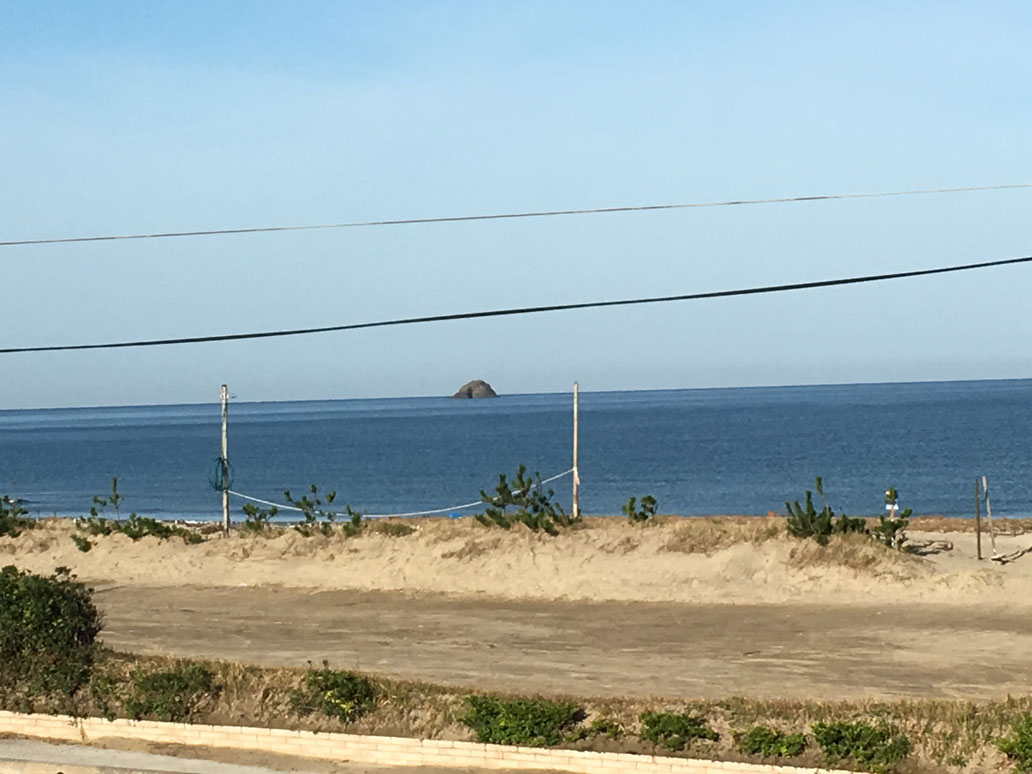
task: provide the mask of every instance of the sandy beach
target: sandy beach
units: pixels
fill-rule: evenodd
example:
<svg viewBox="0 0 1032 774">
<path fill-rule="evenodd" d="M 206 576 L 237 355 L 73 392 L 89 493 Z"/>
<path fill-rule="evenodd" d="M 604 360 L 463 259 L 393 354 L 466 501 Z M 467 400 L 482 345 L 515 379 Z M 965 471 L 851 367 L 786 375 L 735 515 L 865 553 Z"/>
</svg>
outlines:
<svg viewBox="0 0 1032 774">
<path fill-rule="evenodd" d="M 306 538 L 289 530 L 272 537 L 216 534 L 200 545 L 116 536 L 97 538 L 89 553 L 76 549 L 71 522 L 53 520 L 15 539 L 0 538 L 0 562 L 43 573 L 65 565 L 97 589 L 96 601 L 108 618 L 103 638 L 110 646 L 134 652 L 228 659 L 260 664 L 301 665 L 309 660 L 408 678 L 509 691 L 692 698 L 737 695 L 796 698 L 994 698 L 1029 690 L 1032 671 L 1023 655 L 1032 645 L 1028 608 L 1032 603 L 1032 554 L 1005 565 L 975 558 L 975 538 L 968 523 L 926 519 L 910 536 L 915 544 L 932 543 L 921 555 L 894 553 L 860 536 L 836 539 L 827 548 L 785 536 L 781 518 L 664 519 L 642 528 L 619 519 L 590 519 L 585 527 L 553 537 L 524 530 L 489 530 L 470 520 L 430 520 L 413 523 L 417 532 L 400 538 L 379 534 Z M 996 538 L 999 552 L 1018 551 L 1032 544 L 1032 537 L 1012 523 Z"/>
<path fill-rule="evenodd" d="M 837 539 L 827 548 L 785 536 L 783 518 L 715 517 L 685 519 L 669 518 L 641 527 L 616 518 L 592 518 L 583 527 L 553 537 L 519 528 L 508 531 L 483 527 L 471 519 L 412 521 L 415 532 L 400 538 L 372 532 L 351 539 L 339 534 L 306 538 L 289 529 L 268 537 L 235 532 L 227 539 L 214 532 L 203 544 L 185 545 L 181 539 L 143 538 L 135 542 L 120 533 L 93 539 L 92 551 L 82 553 L 72 541 L 73 523 L 51 519 L 16 539 L 0 538 L 0 561 L 41 573 L 64 565 L 88 582 L 101 585 L 294 588 L 308 590 L 348 590 L 486 597 L 509 600 L 676 602 L 698 604 L 780 604 L 789 602 L 855 604 L 1032 605 L 1032 555 L 1005 565 L 990 561 L 989 536 L 983 535 L 984 561 L 977 561 L 969 522 L 931 518 L 924 523 L 936 531 L 910 530 L 911 544 L 945 541 L 913 555 L 889 551 L 865 538 Z M 1011 525 L 996 539 L 999 553 L 1011 553 L 1032 546 L 1032 538 Z"/>
</svg>

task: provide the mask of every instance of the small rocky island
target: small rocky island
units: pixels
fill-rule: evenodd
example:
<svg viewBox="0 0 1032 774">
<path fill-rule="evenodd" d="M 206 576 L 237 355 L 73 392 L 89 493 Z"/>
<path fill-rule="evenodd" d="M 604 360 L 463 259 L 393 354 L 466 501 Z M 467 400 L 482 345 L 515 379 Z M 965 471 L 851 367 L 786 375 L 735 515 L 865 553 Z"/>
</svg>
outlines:
<svg viewBox="0 0 1032 774">
<path fill-rule="evenodd" d="M 462 386 L 452 397 L 456 399 L 496 398 L 498 395 L 488 383 L 482 380 L 473 380 Z"/>
</svg>

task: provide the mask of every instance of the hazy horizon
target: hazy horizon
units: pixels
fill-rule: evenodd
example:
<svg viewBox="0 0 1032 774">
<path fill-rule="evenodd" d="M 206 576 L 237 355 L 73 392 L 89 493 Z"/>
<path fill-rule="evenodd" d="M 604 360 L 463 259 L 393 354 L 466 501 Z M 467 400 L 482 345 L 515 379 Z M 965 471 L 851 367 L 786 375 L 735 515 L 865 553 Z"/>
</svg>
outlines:
<svg viewBox="0 0 1032 774">
<path fill-rule="evenodd" d="M 644 392 L 747 390 L 894 385 L 1032 381 L 1032 377 L 1004 377 L 980 379 L 940 379 L 893 381 L 860 381 L 784 384 L 715 385 L 676 387 L 647 387 L 620 389 L 589 389 L 580 383 L 579 390 L 582 395 L 589 394 Z M 299 403 L 341 401 L 405 400 L 431 398 L 451 399 L 452 394 L 435 394 L 342 396 L 332 397 L 242 399 L 234 393 L 230 384 L 230 404 Z M 163 407 L 217 405 L 219 398 L 216 389 L 216 398 L 210 401 L 193 401 L 119 404 L 61 405 L 0 408 L 0 412 L 90 409 Z M 572 394 L 572 385 L 566 390 L 498 392 L 498 397 Z"/>
</svg>

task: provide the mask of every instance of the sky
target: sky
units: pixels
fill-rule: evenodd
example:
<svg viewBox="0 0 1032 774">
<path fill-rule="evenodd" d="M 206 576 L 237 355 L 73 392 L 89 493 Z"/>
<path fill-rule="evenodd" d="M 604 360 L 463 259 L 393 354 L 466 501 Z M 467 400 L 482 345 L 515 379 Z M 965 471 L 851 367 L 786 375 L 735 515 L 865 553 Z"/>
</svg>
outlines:
<svg viewBox="0 0 1032 774">
<path fill-rule="evenodd" d="M 1026 54 L 1032 7 L 1022 2 L 382 2 L 0 1 L 0 241 L 1027 183 L 1032 183 L 1032 60 Z M 264 331 L 511 307 L 699 292 L 924 268 L 1032 255 L 1032 189 L 448 224 L 0 248 L 2 276 L 0 348 Z M 777 295 L 467 321 L 278 339 L 107 351 L 1 355 L 0 409 L 216 401 L 223 382 L 240 401 L 449 395 L 470 378 L 486 379 L 501 393 L 595 390 L 1031 377 L 1029 294 L 1032 264 L 956 275 Z"/>
</svg>

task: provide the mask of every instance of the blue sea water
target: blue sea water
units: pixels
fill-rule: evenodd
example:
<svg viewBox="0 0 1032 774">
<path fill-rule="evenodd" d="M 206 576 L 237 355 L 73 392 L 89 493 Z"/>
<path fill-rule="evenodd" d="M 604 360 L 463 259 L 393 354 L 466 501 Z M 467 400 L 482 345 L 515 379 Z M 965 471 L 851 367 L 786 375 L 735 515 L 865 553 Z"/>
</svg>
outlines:
<svg viewBox="0 0 1032 774">
<path fill-rule="evenodd" d="M 1032 380 L 987 381 L 580 393 L 581 508 L 588 514 L 617 514 L 629 496 L 654 495 L 662 512 L 692 515 L 782 512 L 785 500 L 800 498 L 820 474 L 834 509 L 853 514 L 878 514 L 887 485 L 899 489 L 902 505 L 923 514 L 972 515 L 974 476 L 989 476 L 994 516 L 1032 516 Z M 478 499 L 480 488 L 491 490 L 500 472 L 512 473 L 520 463 L 546 477 L 571 468 L 572 411 L 570 394 L 532 394 L 477 401 L 425 398 L 254 403 L 230 405 L 229 456 L 234 469 L 233 490 L 281 503 L 284 488 L 300 494 L 312 483 L 339 492 L 337 501 L 374 514 L 446 508 Z M 0 411 L 0 491 L 22 498 L 33 515 L 79 515 L 118 478 L 124 510 L 164 518 L 217 519 L 221 497 L 208 484 L 208 473 L 219 452 L 220 408 L 214 404 Z M 551 484 L 564 506 L 570 505 L 570 478 Z M 241 518 L 241 500 L 232 499 L 233 517 Z"/>
</svg>

